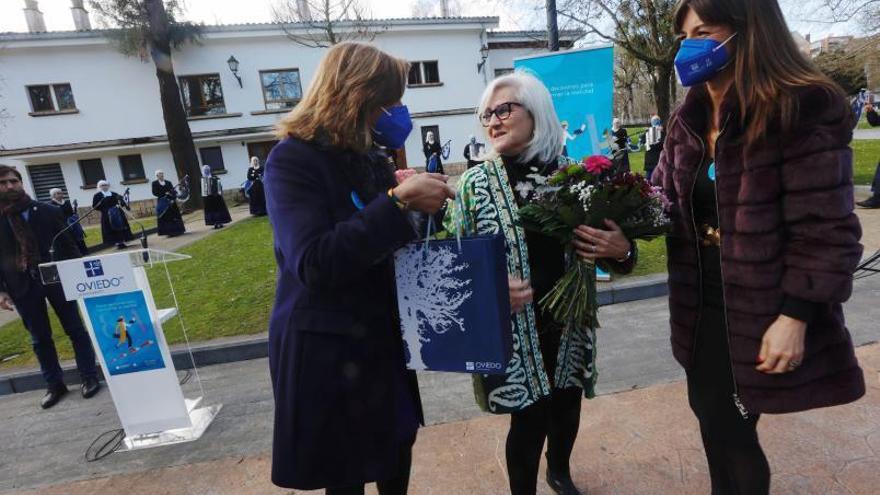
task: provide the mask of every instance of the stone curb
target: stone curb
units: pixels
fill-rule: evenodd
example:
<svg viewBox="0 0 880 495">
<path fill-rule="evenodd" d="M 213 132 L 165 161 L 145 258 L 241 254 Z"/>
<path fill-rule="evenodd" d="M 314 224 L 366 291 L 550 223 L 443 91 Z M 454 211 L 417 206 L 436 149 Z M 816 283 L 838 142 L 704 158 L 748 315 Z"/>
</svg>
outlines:
<svg viewBox="0 0 880 495">
<path fill-rule="evenodd" d="M 192 347 L 192 360 L 184 345 L 176 345 L 172 347 L 172 359 L 177 371 L 193 369 L 193 360 L 198 367 L 263 358 L 268 357 L 268 337 L 264 334 L 255 336 L 195 343 Z M 600 283 L 598 297 L 599 306 L 603 306 L 660 297 L 668 294 L 666 273 L 609 283 Z M 44 389 L 46 385 L 38 368 L 5 372 L 0 372 L 0 396 Z M 69 385 L 78 384 L 80 379 L 74 364 L 70 362 L 63 365 L 65 382 Z M 100 367 L 99 378 L 103 379 Z"/>
</svg>

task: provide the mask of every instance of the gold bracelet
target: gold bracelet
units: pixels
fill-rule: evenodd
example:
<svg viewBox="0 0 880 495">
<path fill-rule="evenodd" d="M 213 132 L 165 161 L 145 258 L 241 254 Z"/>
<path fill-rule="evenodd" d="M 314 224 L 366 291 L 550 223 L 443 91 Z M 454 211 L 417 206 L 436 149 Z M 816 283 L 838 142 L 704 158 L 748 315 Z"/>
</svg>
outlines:
<svg viewBox="0 0 880 495">
<path fill-rule="evenodd" d="M 387 192 L 388 196 L 398 208 L 402 210 L 406 210 L 408 205 L 397 197 L 394 193 L 394 188 L 389 188 Z"/>
</svg>

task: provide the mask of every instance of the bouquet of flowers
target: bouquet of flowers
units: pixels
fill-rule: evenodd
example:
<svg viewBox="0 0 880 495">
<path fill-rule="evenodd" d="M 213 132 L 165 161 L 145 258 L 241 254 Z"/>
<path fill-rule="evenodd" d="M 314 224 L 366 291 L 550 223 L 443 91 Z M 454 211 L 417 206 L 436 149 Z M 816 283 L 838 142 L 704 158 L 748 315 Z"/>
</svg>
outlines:
<svg viewBox="0 0 880 495">
<path fill-rule="evenodd" d="M 550 313 L 560 323 L 572 322 L 579 326 L 595 326 L 597 306 L 595 267 L 593 262 L 577 258 L 571 243 L 574 237 L 574 230 L 581 225 L 604 229 L 604 221 L 608 219 L 617 223 L 629 240 L 649 239 L 665 234 L 671 225 L 667 213 L 670 205 L 659 188 L 651 186 L 642 175 L 627 173 L 614 173 L 612 161 L 603 156 L 592 156 L 560 169 L 549 177 L 535 175 L 530 177 L 536 182 L 533 200 L 519 210 L 520 222 L 525 229 L 539 232 L 557 239 L 567 247 L 567 258 L 574 260 L 565 274 L 539 303 L 542 309 Z"/>
</svg>

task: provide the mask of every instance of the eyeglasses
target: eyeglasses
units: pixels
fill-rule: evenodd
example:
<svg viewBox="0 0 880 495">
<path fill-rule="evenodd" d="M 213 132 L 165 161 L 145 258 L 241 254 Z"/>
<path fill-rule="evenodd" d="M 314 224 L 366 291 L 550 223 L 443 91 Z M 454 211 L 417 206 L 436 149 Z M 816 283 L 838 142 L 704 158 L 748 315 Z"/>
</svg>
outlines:
<svg viewBox="0 0 880 495">
<path fill-rule="evenodd" d="M 489 127 L 493 116 L 497 116 L 498 120 L 501 121 L 507 120 L 510 116 L 513 108 L 513 106 L 523 107 L 522 104 L 515 102 L 505 102 L 498 105 L 493 109 L 488 109 L 478 116 L 483 127 Z"/>
</svg>

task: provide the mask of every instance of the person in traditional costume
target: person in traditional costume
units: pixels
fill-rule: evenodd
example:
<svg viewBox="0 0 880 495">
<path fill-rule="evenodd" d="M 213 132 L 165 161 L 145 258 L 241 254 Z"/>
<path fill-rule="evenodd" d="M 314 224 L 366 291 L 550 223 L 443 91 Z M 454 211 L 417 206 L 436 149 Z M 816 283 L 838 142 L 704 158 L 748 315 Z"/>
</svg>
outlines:
<svg viewBox="0 0 880 495">
<path fill-rule="evenodd" d="M 220 179 L 214 175 L 211 166 L 207 164 L 202 167 L 202 192 L 204 199 L 204 217 L 206 225 L 212 226 L 216 229 L 222 228 L 225 224 L 231 222 L 231 217 L 223 196 L 223 191 Z"/>
<path fill-rule="evenodd" d="M 98 182 L 99 191 L 93 197 L 92 207 L 101 212 L 101 227 L 103 244 L 115 244 L 118 249 L 123 249 L 127 247 L 126 242 L 132 240 L 133 236 L 125 213 L 122 208 L 130 210 L 130 206 L 120 194 L 110 191 L 110 185 L 106 180 L 102 180 Z"/>
<path fill-rule="evenodd" d="M 85 233 L 82 227 L 78 224 L 79 218 L 76 207 L 72 204 L 70 200 L 64 198 L 64 191 L 58 188 L 52 188 L 50 191 L 50 204 L 59 208 L 68 226 L 70 226 L 70 231 L 74 238 L 82 256 L 88 255 L 88 248 L 85 242 Z"/>
<path fill-rule="evenodd" d="M 250 166 L 247 173 L 247 178 L 249 182 L 248 195 L 250 213 L 255 216 L 263 216 L 267 214 L 266 210 L 265 191 L 263 181 L 264 170 L 258 157 L 255 156 L 251 158 Z"/>
<path fill-rule="evenodd" d="M 548 293 L 565 272 L 567 267 L 566 246 L 554 238 L 532 231 L 526 232 L 519 223 L 519 209 L 531 202 L 538 183 L 569 162 L 562 154 L 563 134 L 549 91 L 537 78 L 524 72 L 516 72 L 494 80 L 484 92 L 478 114 L 491 146 L 485 162 L 466 171 L 459 182 L 455 201 L 451 202 L 445 221 L 446 231 L 466 235 L 504 235 L 508 249 L 509 290 L 512 311 L 513 355 L 504 375 L 473 375 L 476 399 L 482 410 L 496 414 L 511 414 L 511 421 L 506 443 L 506 458 L 510 489 L 513 495 L 535 495 L 541 454 L 547 440 L 547 482 L 556 494 L 581 494 L 571 480 L 569 461 L 580 423 L 581 396 L 593 397 L 596 378 L 596 329 L 558 323 L 549 313 L 543 313 L 535 303 Z M 585 259 L 600 259 L 620 273 L 631 271 L 635 263 L 634 246 L 617 226 L 607 222 L 609 231 L 579 227 L 573 252 Z"/>
<path fill-rule="evenodd" d="M 157 170 L 155 174 L 156 180 L 152 182 L 152 193 L 157 199 L 156 209 L 158 234 L 173 237 L 185 233 L 185 225 L 180 211 L 176 201 L 177 197 L 177 190 L 170 182 L 166 181 L 162 170 Z"/>
</svg>

